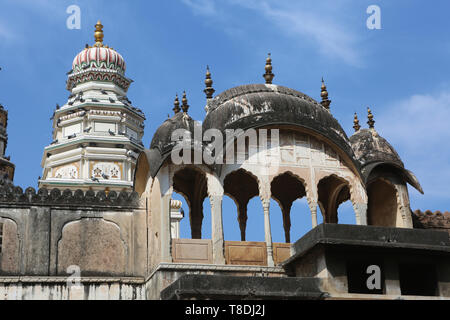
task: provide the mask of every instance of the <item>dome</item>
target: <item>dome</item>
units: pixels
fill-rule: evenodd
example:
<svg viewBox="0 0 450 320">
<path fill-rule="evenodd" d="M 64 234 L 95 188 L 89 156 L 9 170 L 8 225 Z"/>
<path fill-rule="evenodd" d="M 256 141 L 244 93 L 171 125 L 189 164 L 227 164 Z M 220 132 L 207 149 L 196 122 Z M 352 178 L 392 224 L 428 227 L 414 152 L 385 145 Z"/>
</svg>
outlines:
<svg viewBox="0 0 450 320">
<path fill-rule="evenodd" d="M 86 48 L 77 55 L 74 59 L 72 64 L 72 68 L 73 72 L 80 72 L 87 68 L 91 68 L 106 69 L 119 72 L 124 75 L 126 68 L 125 61 L 121 55 L 113 49 L 106 46 L 103 47 L 99 46 L 94 46 Z"/>
<path fill-rule="evenodd" d="M 69 91 L 79 84 L 91 81 L 110 81 L 117 85 L 126 92 L 133 81 L 125 77 L 126 64 L 122 56 L 112 48 L 109 47 L 103 44 L 103 26 L 99 20 L 95 26 L 95 43 L 91 46 L 86 45 L 86 48 L 75 56 L 72 65 L 72 69 L 68 74 L 67 88 Z"/>
<path fill-rule="evenodd" d="M 404 165 L 395 149 L 389 144 L 387 140 L 382 137 L 374 129 L 360 129 L 350 137 L 351 145 L 357 160 L 364 166 L 374 162 L 392 162 L 404 168 Z"/>
<path fill-rule="evenodd" d="M 379 135 L 375 129 L 360 129 L 350 137 L 350 142 L 356 158 L 361 165 L 361 171 L 366 183 L 371 173 L 376 167 L 382 165 L 392 167 L 400 173 L 404 179 L 420 192 L 423 193 L 423 191 L 418 180 L 412 172 L 405 169 L 404 164 L 396 151 L 388 141 Z"/>
<path fill-rule="evenodd" d="M 164 122 L 156 131 L 153 137 L 151 142 L 150 149 L 157 149 L 162 155 L 170 152 L 175 143 L 171 141 L 171 137 L 173 132 L 178 129 L 184 129 L 190 131 L 193 137 L 194 132 L 195 122 L 187 113 L 183 112 L 178 112 L 172 117 L 164 121 Z"/>
<path fill-rule="evenodd" d="M 212 128 L 218 129 L 223 132 L 227 129 L 244 129 L 255 128 L 272 125 L 289 125 L 302 127 L 313 131 L 329 139 L 347 154 L 353 162 L 354 156 L 347 135 L 338 122 L 327 109 L 310 97 L 298 91 L 282 86 L 270 84 L 252 84 L 239 86 L 225 91 L 208 102 L 208 113 L 203 123 L 203 132 Z"/>
<path fill-rule="evenodd" d="M 184 129 L 190 131 L 193 138 L 196 122 L 185 112 L 178 112 L 173 117 L 166 120 L 156 131 L 151 142 L 150 149 L 145 150 L 141 154 L 138 160 L 145 155 L 146 161 L 148 162 L 150 171 L 152 177 L 155 177 L 163 163 L 169 156 L 175 144 L 171 139 L 173 132 L 178 129 Z"/>
</svg>

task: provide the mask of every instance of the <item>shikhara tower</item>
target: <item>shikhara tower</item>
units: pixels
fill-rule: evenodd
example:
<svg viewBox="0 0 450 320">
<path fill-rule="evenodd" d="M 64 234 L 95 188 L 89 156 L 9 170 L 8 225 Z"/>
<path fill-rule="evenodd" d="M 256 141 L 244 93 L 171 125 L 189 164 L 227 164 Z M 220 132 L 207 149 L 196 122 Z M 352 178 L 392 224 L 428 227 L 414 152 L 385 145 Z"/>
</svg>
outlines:
<svg viewBox="0 0 450 320">
<path fill-rule="evenodd" d="M 72 69 L 68 73 L 67 88 L 71 93 L 66 104 L 61 107 L 57 105 L 53 117 L 53 142 L 45 148 L 41 164 L 43 168 L 43 175 L 39 182 L 39 187 L 69 189 L 113 190 L 118 191 L 132 189 L 133 179 L 137 156 L 143 149 L 142 138 L 144 130 L 144 124 L 145 116 L 141 110 L 132 106 L 131 102 L 126 95 L 132 80 L 125 76 L 126 65 L 124 60 L 118 52 L 103 43 L 103 26 L 99 20 L 95 26 L 95 45 L 88 46 L 73 59 Z"/>
</svg>

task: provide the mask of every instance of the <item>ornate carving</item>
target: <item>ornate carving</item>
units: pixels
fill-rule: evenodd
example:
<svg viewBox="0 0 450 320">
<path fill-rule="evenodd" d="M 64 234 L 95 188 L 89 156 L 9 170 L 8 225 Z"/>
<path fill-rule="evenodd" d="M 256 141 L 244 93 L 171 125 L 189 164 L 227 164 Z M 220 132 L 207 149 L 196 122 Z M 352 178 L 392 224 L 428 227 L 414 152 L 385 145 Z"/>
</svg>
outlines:
<svg viewBox="0 0 450 320">
<path fill-rule="evenodd" d="M 135 208 L 139 207 L 139 195 L 135 192 L 131 192 L 121 191 L 119 195 L 114 191 L 109 192 L 108 197 L 105 191 L 100 191 L 96 193 L 91 190 L 84 192 L 81 190 L 72 191 L 67 189 L 62 192 L 56 188 L 49 191 L 43 187 L 37 191 L 31 187 L 27 188 L 24 193 L 21 187 L 16 187 L 9 183 L 0 184 L 0 204 L 40 205 L 49 206 L 60 205 L 72 207 L 120 207 Z"/>
<path fill-rule="evenodd" d="M 412 214 L 414 228 L 437 229 L 446 229 L 450 232 L 450 212 L 446 212 L 442 213 L 440 211 L 432 212 L 429 210 L 423 212 L 419 210 L 415 210 L 415 211 L 410 213 Z"/>
</svg>

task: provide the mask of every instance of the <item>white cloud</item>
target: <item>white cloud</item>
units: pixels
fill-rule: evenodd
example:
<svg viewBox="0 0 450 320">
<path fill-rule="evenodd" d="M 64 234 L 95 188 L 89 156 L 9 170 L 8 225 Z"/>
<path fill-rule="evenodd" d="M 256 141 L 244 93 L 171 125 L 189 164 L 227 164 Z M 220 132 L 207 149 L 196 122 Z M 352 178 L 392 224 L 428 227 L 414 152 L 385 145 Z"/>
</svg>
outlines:
<svg viewBox="0 0 450 320">
<path fill-rule="evenodd" d="M 450 118 L 450 91 L 445 91 L 435 95 L 425 94 L 427 95 L 416 94 L 402 101 L 397 102 L 384 109 L 384 114 L 382 114 L 379 122 L 384 131 L 393 136 L 394 139 L 412 151 L 417 150 L 417 145 L 422 145 L 423 148 L 430 149 L 430 142 L 440 142 L 450 139 L 450 132 L 448 122 Z"/>
<path fill-rule="evenodd" d="M 228 5 L 241 7 L 258 13 L 272 25 L 280 30 L 280 34 L 294 39 L 294 41 L 305 42 L 311 42 L 318 50 L 320 54 L 341 60 L 350 65 L 357 66 L 362 65 L 360 54 L 361 48 L 357 49 L 358 36 L 347 27 L 348 21 L 338 12 L 346 11 L 336 7 L 335 3 L 318 4 L 316 1 L 313 5 L 307 3 L 295 1 L 254 0 L 226 0 L 221 3 L 221 9 Z M 182 0 L 183 3 L 191 7 L 194 13 L 216 18 L 220 18 L 217 6 L 219 2 L 215 0 Z M 228 14 L 228 18 L 214 21 L 220 21 L 224 24 L 229 25 L 232 14 Z M 241 25 L 250 23 L 248 21 L 234 22 Z M 227 11 L 220 11 L 220 15 L 227 14 Z"/>
<path fill-rule="evenodd" d="M 184 4 L 190 7 L 194 13 L 195 14 L 210 16 L 211 16 L 216 14 L 216 10 L 215 3 L 213 0 L 181 0 Z"/>
<path fill-rule="evenodd" d="M 444 201 L 450 201 L 450 127 L 448 123 L 450 119 L 450 90 L 445 90 L 435 94 L 417 94 L 398 102 L 393 103 L 382 109 L 378 115 L 375 112 L 376 127 L 378 132 L 390 142 L 399 153 L 407 168 L 414 172 L 421 183 L 427 197 L 439 198 Z"/>
</svg>

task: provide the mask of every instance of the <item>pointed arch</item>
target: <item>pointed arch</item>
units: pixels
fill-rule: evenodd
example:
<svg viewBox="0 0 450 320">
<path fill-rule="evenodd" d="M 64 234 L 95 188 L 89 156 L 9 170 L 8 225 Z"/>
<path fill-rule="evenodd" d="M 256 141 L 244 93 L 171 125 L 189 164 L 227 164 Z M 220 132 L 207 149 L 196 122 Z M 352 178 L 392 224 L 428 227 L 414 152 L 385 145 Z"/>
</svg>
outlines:
<svg viewBox="0 0 450 320">
<path fill-rule="evenodd" d="M 351 195 L 352 190 L 351 185 L 346 179 L 335 174 L 332 174 L 327 176 L 320 179 L 317 185 L 318 201 L 319 206 L 323 215 L 323 219 L 324 223 L 338 223 L 338 209 L 339 205 L 346 201 L 353 199 Z"/>
<path fill-rule="evenodd" d="M 285 171 L 287 172 L 281 173 L 273 178 L 270 185 L 272 198 L 278 203 L 281 209 L 283 218 L 283 225 L 285 236 L 285 240 L 287 244 L 291 242 L 290 234 L 291 224 L 291 219 L 290 214 L 292 205 L 295 200 L 300 199 L 306 196 L 306 192 L 305 181 L 290 171 Z"/>
<path fill-rule="evenodd" d="M 201 239 L 202 237 L 203 207 L 204 200 L 208 195 L 207 177 L 204 171 L 194 166 L 184 166 L 174 172 L 172 182 L 174 191 L 178 193 L 184 197 L 189 207 L 189 218 L 191 230 L 191 235 L 192 239 Z"/>
<path fill-rule="evenodd" d="M 241 235 L 241 241 L 245 241 L 246 235 L 246 228 L 248 216 L 247 213 L 247 207 L 250 200 L 260 194 L 260 186 L 258 178 L 247 170 L 241 168 L 227 174 L 224 179 L 224 194 L 232 198 L 235 202 L 238 209 L 238 213 L 237 217 L 239 224 Z"/>
</svg>

